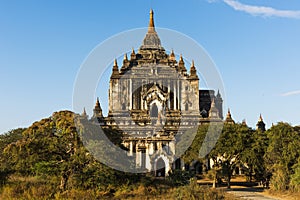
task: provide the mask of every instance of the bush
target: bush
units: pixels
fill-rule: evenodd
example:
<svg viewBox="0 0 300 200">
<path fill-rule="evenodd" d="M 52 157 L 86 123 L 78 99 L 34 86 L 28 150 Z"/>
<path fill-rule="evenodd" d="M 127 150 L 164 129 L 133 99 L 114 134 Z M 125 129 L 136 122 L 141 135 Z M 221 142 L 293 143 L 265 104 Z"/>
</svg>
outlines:
<svg viewBox="0 0 300 200">
<path fill-rule="evenodd" d="M 1 186 L 5 185 L 9 177 L 9 173 L 8 172 L 4 170 L 0 170 L 0 186 Z"/>
<path fill-rule="evenodd" d="M 181 200 L 185 199 L 196 200 L 194 199 L 201 200 L 220 200 L 225 199 L 223 192 L 211 189 L 208 187 L 199 186 L 196 181 L 195 179 L 192 179 L 189 185 L 183 186 L 175 189 L 175 190 L 172 194 L 172 199 Z"/>
<path fill-rule="evenodd" d="M 298 162 L 294 167 L 294 169 L 295 173 L 292 175 L 291 176 L 291 180 L 290 185 L 292 190 L 296 192 L 300 192 L 300 158 Z"/>
<path fill-rule="evenodd" d="M 177 186 L 181 186 L 189 184 L 189 180 L 190 180 L 192 176 L 188 171 L 174 170 L 173 172 L 169 173 L 168 179 L 171 183 L 172 185 Z"/>
<path fill-rule="evenodd" d="M 283 168 L 282 166 L 277 166 L 276 169 L 272 175 L 272 177 L 270 181 L 271 185 L 271 189 L 277 191 L 283 191 L 287 189 L 288 189 L 289 182 L 289 178 L 287 173 Z"/>
<path fill-rule="evenodd" d="M 55 199 L 59 200 L 63 199 L 68 200 L 68 199 L 77 200 L 82 200 L 99 199 L 111 199 L 111 197 L 105 193 L 94 190 L 86 190 L 72 189 L 60 193 L 60 192 L 55 194 Z"/>
<path fill-rule="evenodd" d="M 53 198 L 54 193 L 53 195 L 54 188 L 53 188 L 49 185 L 41 184 L 43 185 L 34 184 L 32 185 L 27 182 L 23 183 L 19 183 L 11 185 L 7 185 L 2 189 L 2 193 L 0 197 L 0 199 L 49 199 Z"/>
</svg>

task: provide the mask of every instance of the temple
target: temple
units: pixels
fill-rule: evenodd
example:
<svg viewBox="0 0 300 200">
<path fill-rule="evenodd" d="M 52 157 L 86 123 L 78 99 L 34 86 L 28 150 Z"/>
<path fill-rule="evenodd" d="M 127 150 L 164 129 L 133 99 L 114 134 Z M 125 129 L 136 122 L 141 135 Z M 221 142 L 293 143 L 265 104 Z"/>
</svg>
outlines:
<svg viewBox="0 0 300 200">
<path fill-rule="evenodd" d="M 155 29 L 154 20 L 154 14 L 151 9 L 148 30 L 141 45 L 138 50 L 132 49 L 129 59 L 127 54 L 124 55 L 123 63 L 119 66 L 116 59 L 114 62 L 109 84 L 109 105 L 108 116 L 104 117 L 102 111 L 99 100 L 97 99 L 92 120 L 99 122 L 101 126 L 115 129 L 121 132 L 123 144 L 128 150 L 128 155 L 134 158 L 136 167 L 148 171 L 154 172 L 156 176 L 166 176 L 171 169 L 182 169 L 184 164 L 177 155 L 176 148 L 176 135 L 184 133 L 185 131 L 203 124 L 213 122 L 221 122 L 234 123 L 229 110 L 225 120 L 223 122 L 223 100 L 219 91 L 217 93 L 213 90 L 199 90 L 199 79 L 194 62 L 192 60 L 189 70 L 187 69 L 182 54 L 177 61 L 173 50 L 168 54 L 161 44 L 161 41 Z M 195 163 L 194 168 L 199 168 L 199 163 Z M 87 115 L 84 109 L 84 115 Z"/>
</svg>

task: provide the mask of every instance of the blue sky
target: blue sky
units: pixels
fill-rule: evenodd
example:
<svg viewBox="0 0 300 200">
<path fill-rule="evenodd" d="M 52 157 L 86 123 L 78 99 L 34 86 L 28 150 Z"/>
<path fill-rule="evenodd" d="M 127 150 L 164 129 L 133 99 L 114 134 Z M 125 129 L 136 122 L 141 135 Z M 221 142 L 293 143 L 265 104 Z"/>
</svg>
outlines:
<svg viewBox="0 0 300 200">
<path fill-rule="evenodd" d="M 214 61 L 223 79 L 226 91 L 227 100 L 225 110 L 229 106 L 236 121 L 241 121 L 245 119 L 250 126 L 254 127 L 261 112 L 268 126 L 279 121 L 286 121 L 294 125 L 300 124 L 300 36 L 300 2 L 296 0 L 250 0 L 225 0 L 153 1 L 139 0 L 117 1 L 77 1 L 65 0 L 41 1 L 1 0 L 0 5 L 0 90 L 1 94 L 0 115 L 0 133 L 19 127 L 29 126 L 32 122 L 51 115 L 55 111 L 68 109 L 72 111 L 72 100 L 73 86 L 80 66 L 91 50 L 107 38 L 124 31 L 147 26 L 149 9 L 154 8 L 156 26 L 176 30 L 191 37 L 204 47 Z M 108 92 L 99 90 L 99 97 L 103 94 Z M 87 107 L 87 111 L 91 114 L 92 108 Z"/>
</svg>

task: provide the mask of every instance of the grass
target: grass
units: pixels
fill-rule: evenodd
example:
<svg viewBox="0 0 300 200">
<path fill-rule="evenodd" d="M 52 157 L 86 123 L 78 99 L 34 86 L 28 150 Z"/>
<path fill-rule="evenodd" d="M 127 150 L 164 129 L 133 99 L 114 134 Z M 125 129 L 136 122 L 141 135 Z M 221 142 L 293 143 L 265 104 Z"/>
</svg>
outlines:
<svg viewBox="0 0 300 200">
<path fill-rule="evenodd" d="M 262 193 L 268 196 L 274 197 L 278 197 L 286 200 L 300 200 L 300 192 L 283 191 L 276 191 L 272 190 L 268 190 Z"/>
<path fill-rule="evenodd" d="M 206 186 L 200 186 L 194 181 L 187 185 L 178 187 L 173 186 L 168 180 L 160 180 L 154 179 L 132 185 L 124 184 L 117 187 L 112 186 L 102 190 L 92 189 L 88 189 L 86 190 L 78 188 L 71 188 L 65 191 L 60 191 L 56 184 L 52 184 L 50 180 L 41 179 L 36 177 L 17 177 L 15 176 L 10 179 L 9 183 L 2 187 L 0 191 L 0 199 L 14 200 L 41 199 L 58 199 L 56 200 L 65 199 L 65 200 L 72 199 L 76 200 L 87 199 L 122 199 L 137 200 L 144 199 L 142 200 L 153 199 L 173 199 L 177 200 L 186 199 L 213 200 L 234 200 L 234 197 L 226 194 L 223 190 L 212 189 Z M 52 181 L 56 183 L 57 179 Z"/>
</svg>

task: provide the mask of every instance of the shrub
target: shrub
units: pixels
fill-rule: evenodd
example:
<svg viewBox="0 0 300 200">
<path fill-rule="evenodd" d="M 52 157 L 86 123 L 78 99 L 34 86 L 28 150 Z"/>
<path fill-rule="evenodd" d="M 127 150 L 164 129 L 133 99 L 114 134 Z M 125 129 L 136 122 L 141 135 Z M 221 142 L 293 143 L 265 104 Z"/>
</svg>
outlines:
<svg viewBox="0 0 300 200">
<path fill-rule="evenodd" d="M 208 187 L 199 186 L 194 178 L 193 180 L 192 178 L 189 185 L 183 186 L 176 188 L 174 192 L 173 193 L 172 199 L 181 200 L 185 199 L 198 200 L 220 200 L 225 199 L 224 195 L 222 192 L 215 190 L 211 189 Z"/>
<path fill-rule="evenodd" d="M 287 173 L 283 168 L 282 166 L 277 166 L 276 169 L 272 175 L 272 177 L 270 181 L 271 185 L 271 189 L 277 191 L 283 191 L 287 189 L 288 188 L 289 178 Z"/>
<path fill-rule="evenodd" d="M 291 178 L 290 185 L 292 190 L 296 192 L 300 192 L 300 158 L 298 162 L 294 167 L 294 170 L 295 172 L 292 176 L 291 174 Z"/>
<path fill-rule="evenodd" d="M 188 184 L 190 179 L 192 176 L 189 172 L 185 171 L 177 170 L 172 171 L 174 172 L 169 173 L 168 179 L 171 183 L 172 184 L 175 186 L 181 186 L 186 185 Z"/>
</svg>

